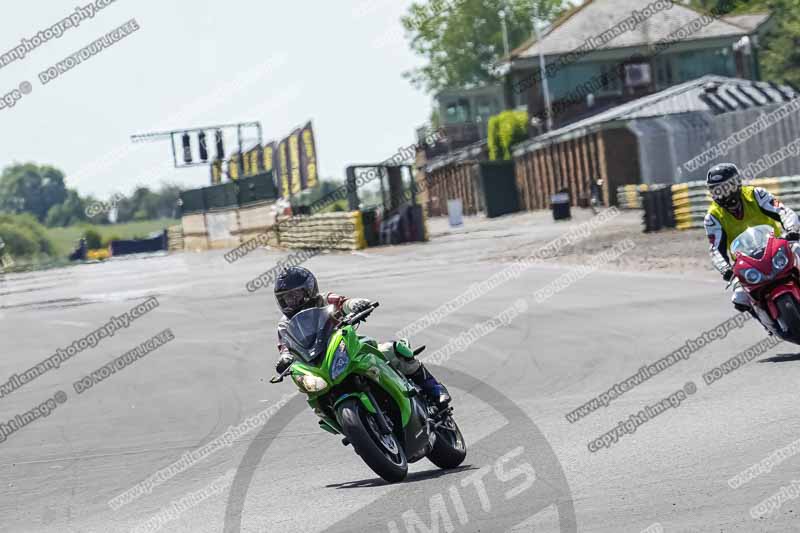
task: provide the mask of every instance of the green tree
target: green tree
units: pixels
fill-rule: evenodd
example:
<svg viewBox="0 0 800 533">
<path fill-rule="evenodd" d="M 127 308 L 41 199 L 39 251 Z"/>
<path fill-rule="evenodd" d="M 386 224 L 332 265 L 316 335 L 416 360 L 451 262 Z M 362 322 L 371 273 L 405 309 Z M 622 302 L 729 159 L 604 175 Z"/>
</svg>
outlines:
<svg viewBox="0 0 800 533">
<path fill-rule="evenodd" d="M 510 45 L 513 49 L 529 38 L 532 32 L 532 16 L 536 4 L 544 20 L 551 20 L 561 13 L 564 2 L 559 0 L 432 0 L 428 2 L 415 1 L 401 20 L 413 51 L 427 60 L 427 64 L 404 74 L 414 85 L 429 92 L 436 92 L 445 88 L 466 88 L 482 85 L 496 80 L 491 68 L 503 55 L 504 51 L 500 12 L 502 8 L 506 10 Z"/>
<path fill-rule="evenodd" d="M 68 195 L 64 181 L 64 174 L 56 168 L 49 166 L 39 166 L 32 163 L 15 164 L 5 168 L 0 176 L 0 210 L 12 213 L 29 213 L 36 217 L 40 222 L 44 221 L 50 208 L 63 202 Z"/>
<path fill-rule="evenodd" d="M 136 188 L 131 196 L 123 198 L 116 202 L 117 212 L 117 218 L 116 222 L 121 223 L 132 221 L 150 220 L 162 218 L 173 218 L 177 216 L 177 200 L 182 189 L 178 186 L 173 184 L 163 184 L 157 193 L 143 186 Z"/>
<path fill-rule="evenodd" d="M 727 0 L 693 0 L 692 5 L 697 8 L 708 10 L 716 8 L 726 13 L 735 14 L 769 11 L 773 13 L 774 27 L 766 36 L 761 43 L 760 57 L 763 77 L 768 80 L 778 82 L 786 80 L 800 86 L 800 0 L 740 0 L 734 3 Z"/>
<path fill-rule="evenodd" d="M 764 76 L 768 80 L 781 81 L 786 80 L 800 86 L 800 0 L 774 0 L 754 3 L 763 5 L 762 9 L 769 9 L 774 12 L 777 22 L 775 29 L 767 35 L 761 57 Z M 741 9 L 752 10 L 759 10 L 758 4 Z"/>
<path fill-rule="evenodd" d="M 177 204 L 180 193 L 183 189 L 179 186 L 174 184 L 162 184 L 157 194 L 159 198 L 157 204 L 157 218 L 179 218 L 179 212 L 177 208 Z"/>
<path fill-rule="evenodd" d="M 76 224 L 87 220 L 86 208 L 94 199 L 82 199 L 75 190 L 69 189 L 65 200 L 61 203 L 53 206 L 49 209 L 45 220 L 45 224 L 50 227 L 64 227 Z M 99 223 L 99 220 L 93 218 L 93 222 Z"/>
</svg>

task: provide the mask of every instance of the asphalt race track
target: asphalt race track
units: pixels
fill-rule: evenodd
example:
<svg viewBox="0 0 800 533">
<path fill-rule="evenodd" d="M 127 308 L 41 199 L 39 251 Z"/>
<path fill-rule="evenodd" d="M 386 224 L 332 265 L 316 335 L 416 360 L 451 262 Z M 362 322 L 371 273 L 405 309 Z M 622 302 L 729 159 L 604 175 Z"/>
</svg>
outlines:
<svg viewBox="0 0 800 533">
<path fill-rule="evenodd" d="M 147 521 L 188 494 L 201 494 L 159 527 L 168 532 L 247 532 L 568 531 L 617 533 L 651 531 L 745 532 L 797 530 L 800 503 L 792 498 L 762 518 L 752 519 L 751 509 L 794 481 L 800 460 L 792 456 L 735 490 L 727 480 L 797 439 L 800 363 L 791 357 L 764 360 L 800 351 L 784 343 L 709 386 L 702 375 L 765 337 L 762 327 L 750 321 L 573 424 L 565 414 L 735 314 L 715 276 L 600 270 L 538 304 L 532 294 L 572 268 L 541 264 L 450 314 L 411 339 L 433 351 L 524 298 L 528 310 L 444 361 L 436 372 L 452 387 L 456 417 L 470 446 L 467 461 L 458 471 L 442 472 L 425 460 L 413 464 L 407 482 L 386 486 L 338 439 L 320 430 L 290 382 L 268 385 L 276 357 L 274 325 L 279 316 L 269 289 L 248 294 L 245 284 L 286 254 L 260 250 L 233 264 L 225 263 L 223 251 L 128 260 L 34 273 L 7 275 L 0 284 L 0 381 L 27 369 L 154 295 L 160 306 L 52 370 L 0 398 L 0 422 L 5 422 L 63 391 L 67 401 L 0 442 L 0 532 L 82 532 L 153 531 Z M 427 244 L 320 256 L 308 262 L 326 290 L 378 300 L 382 305 L 360 331 L 384 339 L 507 265 L 495 258 L 524 249 L 531 236 L 495 225 L 482 232 L 444 235 Z M 114 511 L 109 501 L 246 419 L 279 403 L 264 423 Z M 590 453 L 588 444 L 640 410 L 684 388 L 693 381 L 697 392 L 606 448 Z M 78 394 L 72 384 L 169 327 L 175 339 Z M 570 226 L 550 224 L 536 231 L 556 235 Z"/>
</svg>

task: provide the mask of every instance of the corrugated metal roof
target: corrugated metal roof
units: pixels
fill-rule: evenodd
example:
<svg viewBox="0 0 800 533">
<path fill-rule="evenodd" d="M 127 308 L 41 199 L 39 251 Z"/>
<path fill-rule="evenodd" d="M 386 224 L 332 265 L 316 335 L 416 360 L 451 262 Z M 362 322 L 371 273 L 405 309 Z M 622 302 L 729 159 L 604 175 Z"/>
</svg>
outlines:
<svg viewBox="0 0 800 533">
<path fill-rule="evenodd" d="M 512 53 L 513 58 L 529 58 L 541 52 L 545 55 L 564 55 L 585 45 L 588 39 L 599 36 L 605 31 L 616 26 L 631 15 L 634 10 L 640 12 L 654 0 L 589 0 L 548 30 L 539 43 L 530 41 Z M 668 39 L 675 32 L 702 17 L 703 13 L 676 3 L 669 8 L 658 12 L 607 42 L 591 48 L 597 50 L 621 48 L 654 44 Z M 717 19 L 696 31 L 692 36 L 692 40 L 722 37 L 740 37 L 752 32 L 752 28 L 756 27 L 768 18 L 768 14 L 736 16 L 737 23 L 727 18 Z"/>
<path fill-rule="evenodd" d="M 433 158 L 425 164 L 425 168 L 429 172 L 448 165 L 455 163 L 473 160 L 479 157 L 487 145 L 487 141 L 483 140 L 443 155 Z"/>
<path fill-rule="evenodd" d="M 764 82 L 754 82 L 747 80 L 717 76 L 706 76 L 658 92 L 607 110 L 582 120 L 552 131 L 516 146 L 514 153 L 523 152 L 540 144 L 584 130 L 597 128 L 604 123 L 693 112 L 708 112 L 716 114 L 783 102 L 800 96 L 798 92 L 788 86 L 779 86 Z M 706 86 L 717 88 L 715 92 L 707 92 Z"/>
</svg>

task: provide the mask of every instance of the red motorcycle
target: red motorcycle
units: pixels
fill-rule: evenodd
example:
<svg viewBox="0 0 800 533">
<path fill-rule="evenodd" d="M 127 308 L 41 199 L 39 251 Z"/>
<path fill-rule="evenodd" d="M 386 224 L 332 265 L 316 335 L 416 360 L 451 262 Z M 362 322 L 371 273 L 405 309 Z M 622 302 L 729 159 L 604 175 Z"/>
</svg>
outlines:
<svg viewBox="0 0 800 533">
<path fill-rule="evenodd" d="M 748 229 L 736 238 L 730 249 L 735 261 L 733 270 L 735 275 L 756 305 L 754 307 L 759 319 L 770 331 L 787 341 L 800 344 L 800 266 L 792 249 L 792 243 L 784 239 L 775 237 L 773 227 L 766 225 L 760 225 Z"/>
</svg>

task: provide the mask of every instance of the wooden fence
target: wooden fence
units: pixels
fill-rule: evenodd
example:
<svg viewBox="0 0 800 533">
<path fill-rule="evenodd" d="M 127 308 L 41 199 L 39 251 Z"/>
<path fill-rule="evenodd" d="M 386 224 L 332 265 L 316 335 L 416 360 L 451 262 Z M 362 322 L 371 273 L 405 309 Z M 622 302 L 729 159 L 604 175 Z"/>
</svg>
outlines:
<svg viewBox="0 0 800 533">
<path fill-rule="evenodd" d="M 427 189 L 422 201 L 427 206 L 427 215 L 433 217 L 447 215 L 447 200 L 456 199 L 461 199 L 463 204 L 463 211 L 465 215 L 476 215 L 482 208 L 481 194 L 478 179 L 478 170 L 477 161 L 472 160 L 456 162 L 430 171 L 430 185 Z"/>
<path fill-rule="evenodd" d="M 576 206 L 590 198 L 592 180 L 603 179 L 604 185 L 604 204 L 609 205 L 607 167 L 605 153 L 605 146 L 602 134 L 594 133 L 585 136 L 547 145 L 515 156 L 517 185 L 520 192 L 521 205 L 525 210 L 547 209 L 550 205 L 550 196 L 565 188 L 569 190 L 572 205 Z"/>
</svg>

